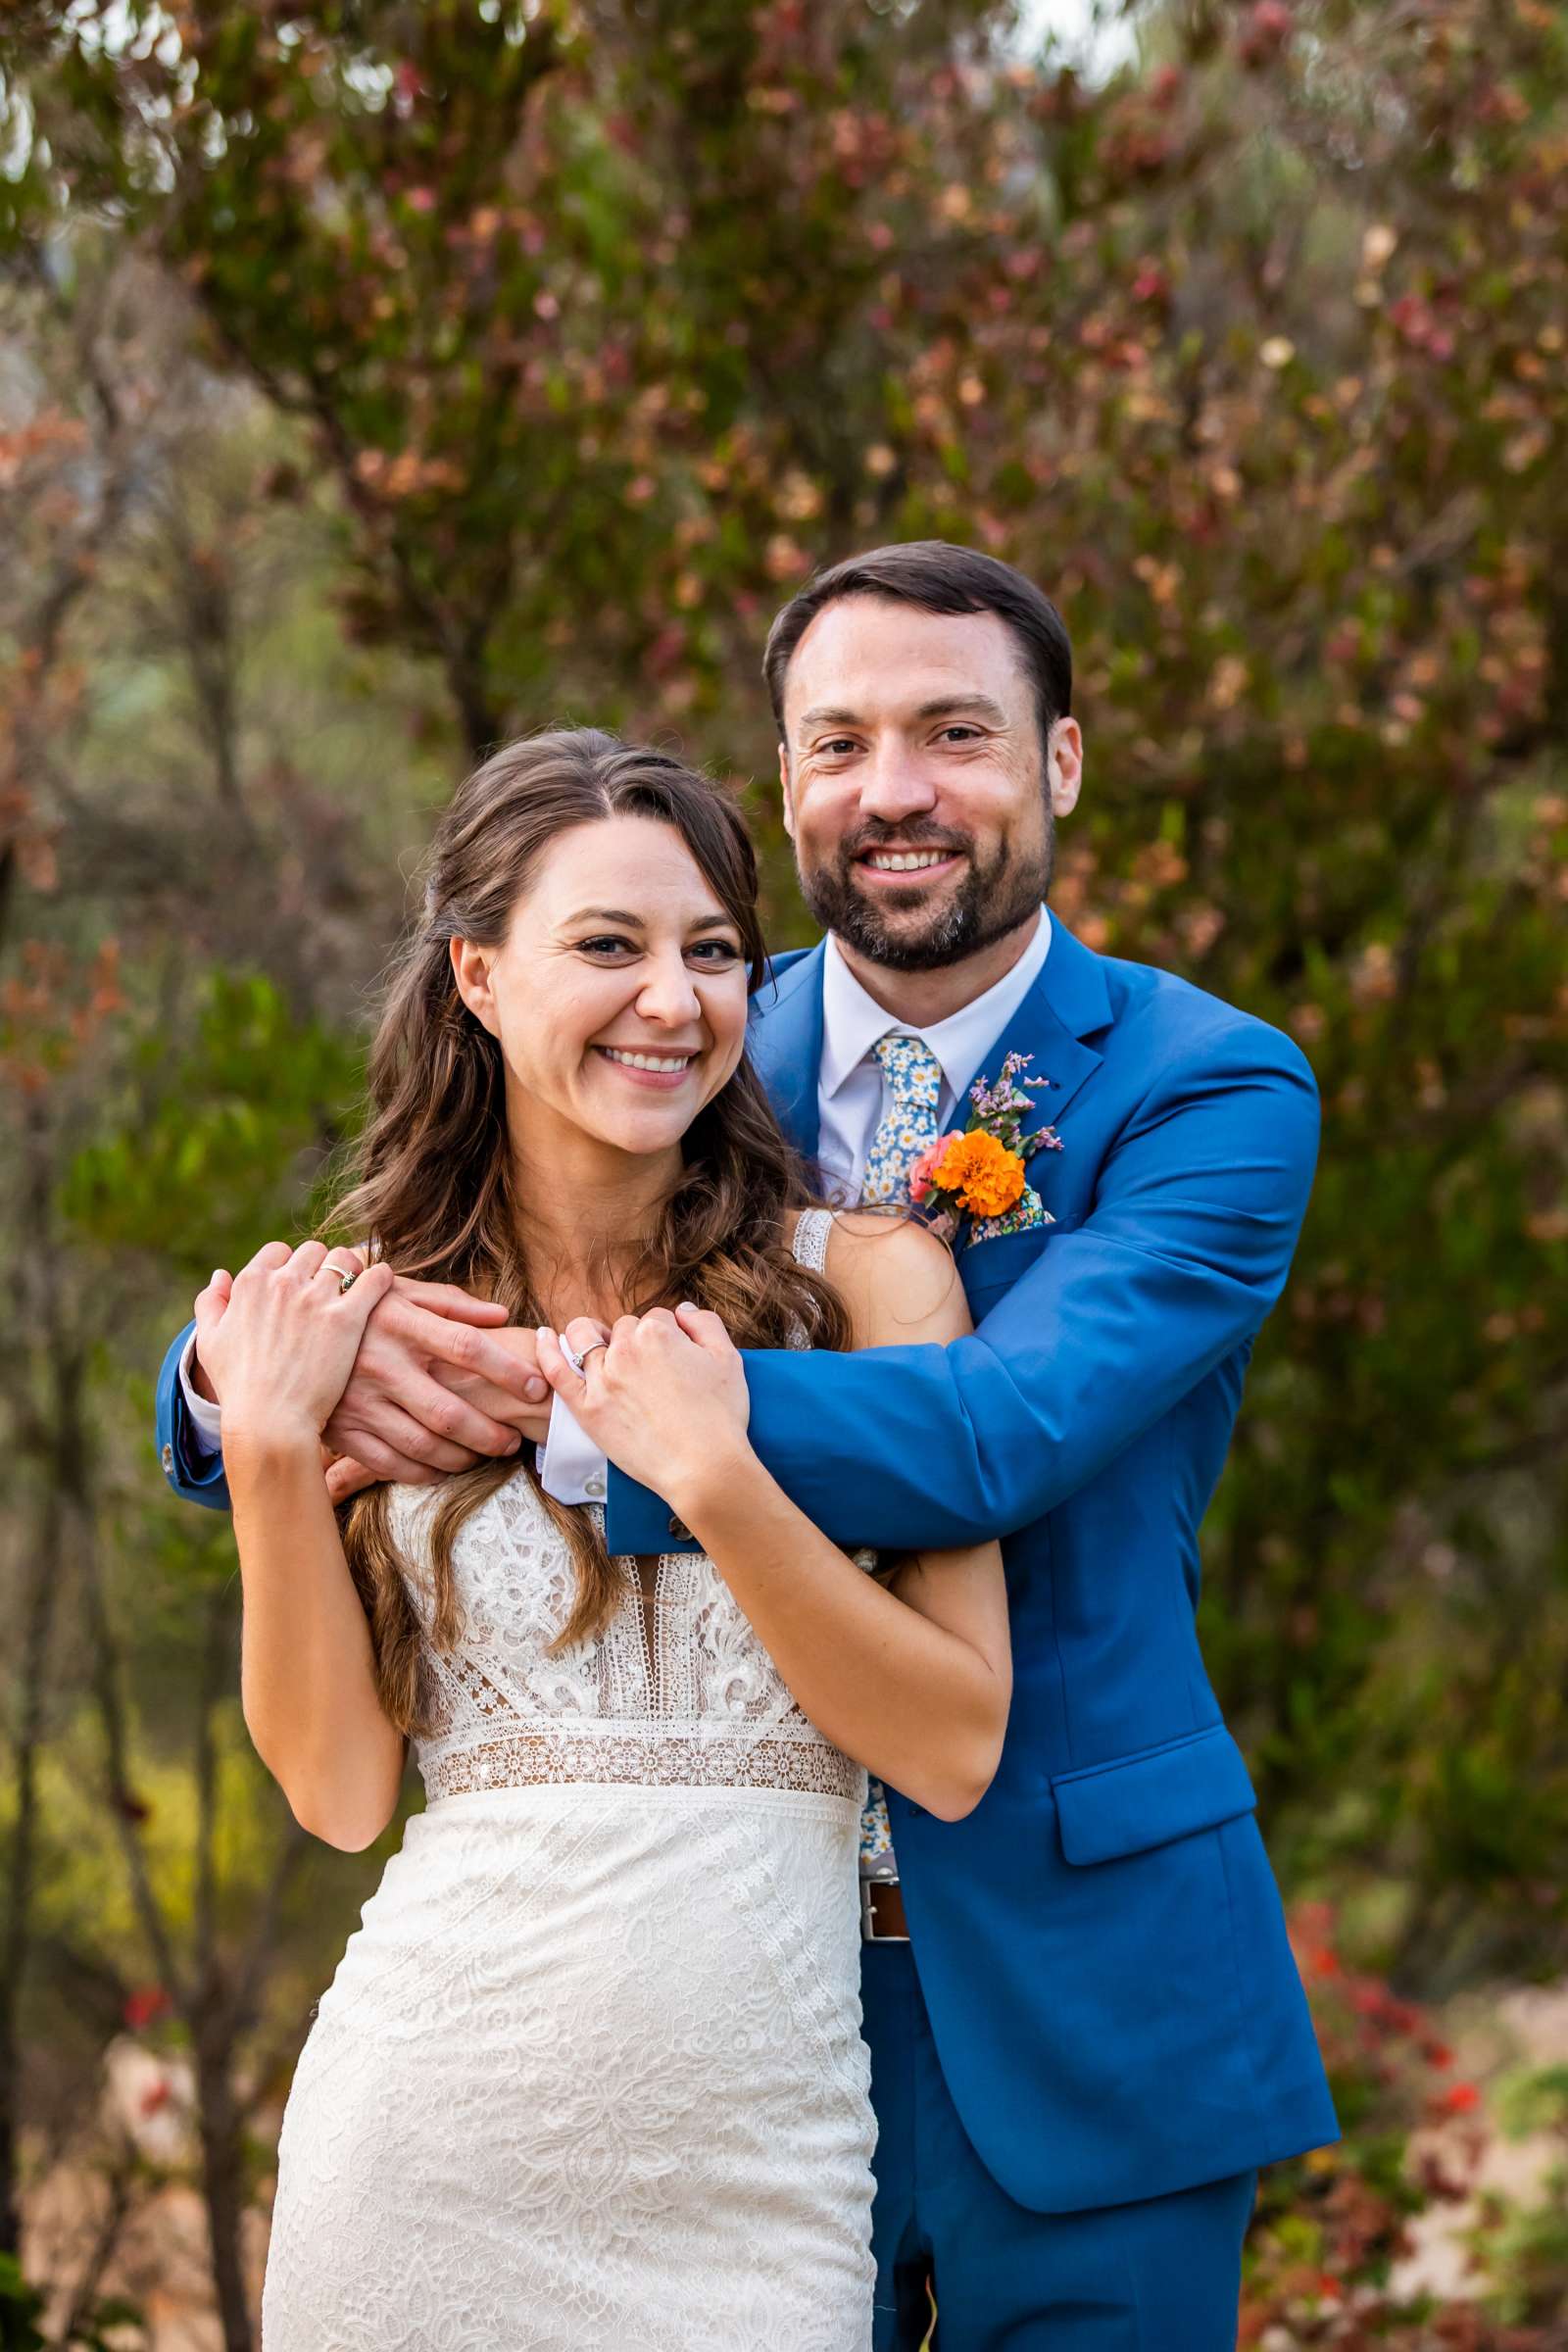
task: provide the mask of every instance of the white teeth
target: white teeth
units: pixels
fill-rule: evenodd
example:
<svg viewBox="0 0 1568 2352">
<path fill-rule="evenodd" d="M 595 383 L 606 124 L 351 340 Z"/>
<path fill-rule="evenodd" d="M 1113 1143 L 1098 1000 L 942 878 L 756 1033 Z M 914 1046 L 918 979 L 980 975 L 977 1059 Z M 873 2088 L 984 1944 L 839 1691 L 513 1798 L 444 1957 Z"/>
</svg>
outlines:
<svg viewBox="0 0 1568 2352">
<path fill-rule="evenodd" d="M 665 1072 L 685 1069 L 693 1057 L 689 1054 L 662 1056 L 606 1048 L 602 1050 L 609 1058 L 633 1067 Z"/>
<path fill-rule="evenodd" d="M 871 853 L 866 860 L 880 871 L 909 871 L 931 866 L 946 859 L 952 854 L 944 851 L 932 851 L 921 853 L 895 854 L 887 853 Z"/>
</svg>

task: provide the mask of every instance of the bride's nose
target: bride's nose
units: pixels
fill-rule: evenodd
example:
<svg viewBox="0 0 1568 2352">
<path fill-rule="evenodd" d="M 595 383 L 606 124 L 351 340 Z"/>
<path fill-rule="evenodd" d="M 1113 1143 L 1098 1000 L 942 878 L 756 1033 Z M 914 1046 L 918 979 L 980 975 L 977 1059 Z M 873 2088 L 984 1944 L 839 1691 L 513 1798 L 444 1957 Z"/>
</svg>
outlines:
<svg viewBox="0 0 1568 2352">
<path fill-rule="evenodd" d="M 689 1027 L 701 1017 L 701 1002 L 692 973 L 681 954 L 652 958 L 637 998 L 637 1009 L 641 1017 L 667 1028 L 682 1024 Z"/>
</svg>

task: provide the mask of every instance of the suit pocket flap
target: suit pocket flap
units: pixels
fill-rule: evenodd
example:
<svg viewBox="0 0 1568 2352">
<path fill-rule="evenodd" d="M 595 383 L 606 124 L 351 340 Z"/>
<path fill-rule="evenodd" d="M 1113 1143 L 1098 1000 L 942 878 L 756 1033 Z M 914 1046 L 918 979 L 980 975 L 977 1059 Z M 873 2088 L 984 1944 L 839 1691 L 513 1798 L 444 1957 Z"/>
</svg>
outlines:
<svg viewBox="0 0 1568 2352">
<path fill-rule="evenodd" d="M 1046 1249 L 1049 1239 L 1062 1229 L 1054 1223 L 982 1241 L 970 1240 L 958 1253 L 958 1272 L 973 1310 L 976 1300 L 989 1305 L 1025 1275 Z"/>
<path fill-rule="evenodd" d="M 1246 1763 L 1230 1732 L 1222 1724 L 1145 1751 L 1056 1777 L 1052 1783 L 1063 1853 L 1069 1863 L 1086 1866 L 1145 1850 L 1221 1824 L 1252 1810 L 1256 1801 Z"/>
</svg>

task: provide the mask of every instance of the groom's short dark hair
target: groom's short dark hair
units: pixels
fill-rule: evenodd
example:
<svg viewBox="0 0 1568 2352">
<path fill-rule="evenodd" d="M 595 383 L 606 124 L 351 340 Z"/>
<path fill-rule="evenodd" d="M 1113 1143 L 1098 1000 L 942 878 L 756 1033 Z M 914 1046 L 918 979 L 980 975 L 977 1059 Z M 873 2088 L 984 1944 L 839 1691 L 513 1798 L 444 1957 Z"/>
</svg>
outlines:
<svg viewBox="0 0 1568 2352">
<path fill-rule="evenodd" d="M 1072 655 L 1066 629 L 1055 607 L 1024 574 L 994 557 L 939 540 L 889 545 L 846 560 L 815 575 L 778 613 L 769 631 L 762 665 L 781 741 L 785 737 L 784 695 L 787 671 L 795 650 L 816 614 L 834 601 L 856 594 L 877 595 L 939 613 L 994 612 L 1010 628 L 1034 687 L 1043 757 L 1053 722 L 1071 711 Z"/>
</svg>

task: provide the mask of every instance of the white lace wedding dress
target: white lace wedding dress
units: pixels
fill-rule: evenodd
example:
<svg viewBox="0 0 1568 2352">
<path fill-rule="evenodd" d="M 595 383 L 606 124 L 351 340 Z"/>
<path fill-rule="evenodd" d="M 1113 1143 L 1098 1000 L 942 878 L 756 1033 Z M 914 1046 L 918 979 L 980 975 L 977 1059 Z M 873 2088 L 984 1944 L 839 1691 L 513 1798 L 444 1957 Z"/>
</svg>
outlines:
<svg viewBox="0 0 1568 2352">
<path fill-rule="evenodd" d="M 416 1747 L 426 1792 L 320 2003 L 286 2103 L 263 2311 L 263 2352 L 861 2352 L 871 2341 L 871 2118 L 858 1997 L 858 1826 L 865 1777 L 802 1716 L 707 1555 L 671 1554 L 660 1560 L 649 1629 L 635 1583 L 600 1638 L 550 1657 L 574 1591 L 568 1553 L 521 1471 L 460 1530 L 454 1564 L 466 1626 L 455 1651 L 427 1653 L 439 1694 L 437 1731 Z M 401 1553 L 417 1564 L 436 1489 L 395 1488 L 392 1524 Z M 821 1263 L 822 1221 L 804 1216 L 796 1251 Z"/>
</svg>

